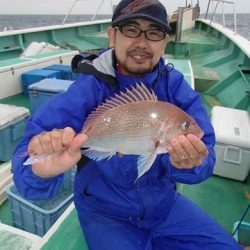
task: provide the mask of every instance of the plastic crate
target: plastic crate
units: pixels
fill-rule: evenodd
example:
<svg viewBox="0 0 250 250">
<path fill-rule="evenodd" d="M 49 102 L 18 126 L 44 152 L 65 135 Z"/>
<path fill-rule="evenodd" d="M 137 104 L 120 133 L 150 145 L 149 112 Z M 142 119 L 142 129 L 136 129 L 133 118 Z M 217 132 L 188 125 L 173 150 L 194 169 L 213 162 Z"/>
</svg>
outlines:
<svg viewBox="0 0 250 250">
<path fill-rule="evenodd" d="M 30 71 L 29 71 L 22 74 L 21 77 L 22 84 L 23 90 L 24 95 L 28 96 L 28 86 L 33 83 L 37 82 L 45 78 L 60 78 L 60 73 L 59 71 L 51 70 L 39 69 L 35 69 Z"/>
<path fill-rule="evenodd" d="M 241 222 L 241 224 L 235 234 L 234 237 L 240 245 L 245 246 L 250 246 L 250 223 L 245 222 Z M 236 229 L 239 223 L 239 221 L 238 221 L 234 223 L 234 230 Z"/>
<path fill-rule="evenodd" d="M 73 72 L 72 71 L 71 66 L 69 65 L 58 64 L 54 64 L 54 65 L 49 66 L 43 69 L 49 70 L 53 70 L 61 72 L 60 73 L 60 79 L 69 80 L 75 80 L 77 77 L 79 75 Z"/>
<path fill-rule="evenodd" d="M 73 185 L 76 168 L 74 167 L 69 171 L 65 173 L 64 179 L 60 190 L 58 194 L 53 198 L 49 200 L 37 201 L 32 201 L 24 199 L 18 192 L 15 185 L 10 186 L 7 192 L 10 203 L 13 221 L 13 225 L 18 228 L 37 235 L 43 236 L 48 230 L 55 222 L 70 204 L 73 200 Z"/>
<path fill-rule="evenodd" d="M 29 116 L 29 111 L 27 108 L 14 106 L 15 105 L 0 104 L 0 139 L 1 137 L 0 144 L 0 161 L 6 161 L 10 160 L 14 150 L 17 145 L 21 139 L 23 135 L 27 120 Z"/>
<path fill-rule="evenodd" d="M 36 83 L 31 84 L 28 88 L 29 90 L 29 95 L 31 110 L 32 113 L 36 111 L 39 106 L 40 106 L 48 100 L 53 96 L 59 93 L 64 92 L 68 89 L 73 82 L 73 81 L 68 80 L 56 79 L 44 79 Z"/>
</svg>

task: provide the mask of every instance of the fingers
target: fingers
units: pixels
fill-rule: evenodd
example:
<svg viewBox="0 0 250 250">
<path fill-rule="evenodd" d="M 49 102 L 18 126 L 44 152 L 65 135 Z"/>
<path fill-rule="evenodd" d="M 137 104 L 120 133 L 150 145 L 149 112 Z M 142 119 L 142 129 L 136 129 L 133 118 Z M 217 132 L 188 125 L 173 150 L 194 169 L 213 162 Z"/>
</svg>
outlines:
<svg viewBox="0 0 250 250">
<path fill-rule="evenodd" d="M 86 134 L 80 134 L 76 136 L 75 137 L 70 146 L 68 149 L 68 153 L 71 155 L 75 153 L 80 152 L 79 150 L 83 144 L 87 141 L 88 138 Z"/>
<path fill-rule="evenodd" d="M 192 144 L 192 145 L 195 149 L 195 153 L 197 153 L 203 156 L 207 156 L 208 155 L 208 151 L 206 145 L 197 137 L 191 134 L 189 134 L 188 133 L 187 138 Z"/>
<path fill-rule="evenodd" d="M 58 152 L 62 150 L 62 134 L 63 134 L 62 130 L 58 130 L 56 129 L 51 132 L 50 131 L 51 147 L 51 151 L 56 152 Z"/>
<path fill-rule="evenodd" d="M 182 135 L 178 138 L 176 138 L 172 139 L 168 148 L 168 151 L 170 155 L 170 159 L 173 165 L 178 168 L 193 168 L 193 167 L 201 165 L 205 158 L 208 154 L 208 151 L 205 144 L 198 138 L 195 136 L 190 134 L 186 136 Z"/>
<path fill-rule="evenodd" d="M 55 129 L 51 131 L 45 132 L 42 133 L 33 137 L 30 142 L 28 147 L 28 151 L 30 155 L 44 155 L 49 156 L 39 162 L 32 163 L 32 169 L 35 174 L 42 177 L 50 177 L 55 176 L 64 172 L 68 170 L 78 162 L 81 156 L 81 147 L 86 141 L 88 137 L 84 134 L 76 134 L 72 128 L 67 127 L 63 129 Z"/>
<path fill-rule="evenodd" d="M 56 152 L 60 152 L 68 148 L 75 135 L 74 129 L 67 127 L 64 129 L 55 129 L 51 131 L 42 133 L 33 137 L 30 142 L 28 148 L 29 153 L 32 154 L 51 154 Z"/>
</svg>

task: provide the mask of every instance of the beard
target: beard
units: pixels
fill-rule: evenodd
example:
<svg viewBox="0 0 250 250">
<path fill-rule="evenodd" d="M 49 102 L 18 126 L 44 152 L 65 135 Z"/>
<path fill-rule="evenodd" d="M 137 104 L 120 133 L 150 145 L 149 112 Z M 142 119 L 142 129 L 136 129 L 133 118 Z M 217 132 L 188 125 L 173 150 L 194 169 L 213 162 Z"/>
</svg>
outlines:
<svg viewBox="0 0 250 250">
<path fill-rule="evenodd" d="M 123 69 L 130 75 L 139 75 L 137 76 L 145 75 L 147 73 L 151 72 L 153 70 L 153 66 L 149 66 L 147 67 L 144 65 L 133 66 L 131 65 L 123 65 Z"/>
<path fill-rule="evenodd" d="M 139 76 L 143 75 L 152 71 L 154 67 L 153 62 L 153 54 L 144 48 L 137 47 L 130 50 L 126 53 L 126 59 L 123 61 L 122 66 L 123 70 L 125 74 L 133 75 L 137 75 Z"/>
</svg>

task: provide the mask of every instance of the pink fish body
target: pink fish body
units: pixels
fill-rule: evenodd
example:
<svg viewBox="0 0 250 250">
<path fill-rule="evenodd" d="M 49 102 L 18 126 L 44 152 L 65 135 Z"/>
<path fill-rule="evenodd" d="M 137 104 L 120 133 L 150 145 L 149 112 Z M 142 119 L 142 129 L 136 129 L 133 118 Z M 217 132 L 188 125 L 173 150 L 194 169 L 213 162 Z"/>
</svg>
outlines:
<svg viewBox="0 0 250 250">
<path fill-rule="evenodd" d="M 82 152 L 90 158 L 95 160 L 99 160 L 111 157 L 117 153 L 135 155 L 139 156 L 137 163 L 138 173 L 138 178 L 149 170 L 158 154 L 167 153 L 167 146 L 172 138 L 177 137 L 182 134 L 193 134 L 200 138 L 203 136 L 203 132 L 193 118 L 176 106 L 170 103 L 158 101 L 156 96 L 147 89 L 145 85 L 137 83 L 136 87 L 112 98 L 107 100 L 88 116 L 83 128 L 82 132 L 88 134 L 88 139 L 84 146 L 88 148 Z"/>
</svg>

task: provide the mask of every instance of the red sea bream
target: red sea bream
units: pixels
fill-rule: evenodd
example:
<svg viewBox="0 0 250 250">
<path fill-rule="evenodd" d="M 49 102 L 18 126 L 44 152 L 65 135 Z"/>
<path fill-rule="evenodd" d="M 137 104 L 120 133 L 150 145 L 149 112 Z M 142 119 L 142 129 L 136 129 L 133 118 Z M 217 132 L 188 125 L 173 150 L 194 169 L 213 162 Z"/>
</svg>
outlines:
<svg viewBox="0 0 250 250">
<path fill-rule="evenodd" d="M 84 147 L 89 148 L 82 151 L 90 159 L 99 160 L 111 157 L 117 153 L 134 155 L 138 155 L 137 167 L 138 169 L 138 178 L 149 170 L 158 154 L 167 153 L 167 146 L 172 138 L 177 137 L 182 134 L 193 134 L 200 138 L 203 136 L 203 132 L 193 118 L 176 106 L 166 102 L 158 101 L 156 95 L 147 89 L 145 85 L 142 84 L 138 85 L 107 100 L 88 116 L 83 128 L 82 132 L 88 135 L 88 139 Z"/>
</svg>

